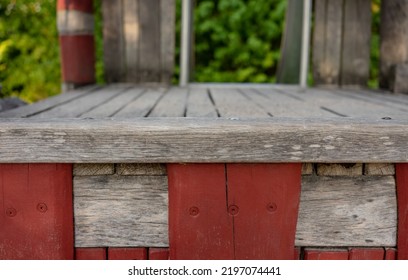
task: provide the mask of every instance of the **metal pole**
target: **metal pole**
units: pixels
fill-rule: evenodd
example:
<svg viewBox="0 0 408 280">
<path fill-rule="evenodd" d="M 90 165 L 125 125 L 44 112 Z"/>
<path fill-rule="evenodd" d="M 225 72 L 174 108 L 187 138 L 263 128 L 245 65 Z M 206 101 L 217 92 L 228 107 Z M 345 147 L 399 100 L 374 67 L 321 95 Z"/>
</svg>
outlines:
<svg viewBox="0 0 408 280">
<path fill-rule="evenodd" d="M 190 58 L 191 46 L 192 24 L 192 0 L 182 0 L 182 23 L 181 42 L 180 65 L 180 77 L 179 82 L 180 86 L 186 86 L 190 81 Z"/>
<path fill-rule="evenodd" d="M 311 18 L 312 4 L 312 0 L 304 0 L 303 20 L 302 43 L 301 58 L 300 81 L 300 85 L 303 89 L 307 87 L 307 82 L 309 66 L 309 62 L 310 40 L 310 34 Z"/>
</svg>

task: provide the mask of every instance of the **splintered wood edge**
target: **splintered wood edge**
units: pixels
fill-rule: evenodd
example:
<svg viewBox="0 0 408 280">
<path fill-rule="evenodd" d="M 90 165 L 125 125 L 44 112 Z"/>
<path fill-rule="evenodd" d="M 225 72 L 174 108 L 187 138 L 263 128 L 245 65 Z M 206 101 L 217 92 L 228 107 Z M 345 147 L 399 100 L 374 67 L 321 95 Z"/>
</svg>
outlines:
<svg viewBox="0 0 408 280">
<path fill-rule="evenodd" d="M 280 118 L 248 118 L 244 119 L 234 118 L 203 119 L 197 118 L 137 118 L 135 119 L 103 119 L 99 120 L 85 119 L 0 119 L 0 162 L 7 163 L 41 162 L 98 163 L 140 163 L 203 162 L 267 162 L 362 163 L 383 163 L 408 162 L 408 152 L 407 148 L 408 138 L 408 122 L 395 120 L 369 120 L 349 118 L 315 119 Z"/>
</svg>

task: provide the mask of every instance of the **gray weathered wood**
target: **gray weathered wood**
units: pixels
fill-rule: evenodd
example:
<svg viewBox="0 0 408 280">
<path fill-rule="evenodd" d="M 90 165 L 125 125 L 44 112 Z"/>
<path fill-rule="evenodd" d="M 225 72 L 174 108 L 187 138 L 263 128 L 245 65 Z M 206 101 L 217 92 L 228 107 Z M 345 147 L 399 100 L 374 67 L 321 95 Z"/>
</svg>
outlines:
<svg viewBox="0 0 408 280">
<path fill-rule="evenodd" d="M 167 170 L 165 165 L 163 164 L 140 164 L 136 163 L 130 164 L 121 163 L 116 165 L 116 173 L 119 175 L 126 175 L 124 176 L 135 175 L 165 175 L 167 174 Z"/>
<path fill-rule="evenodd" d="M 145 247 L 148 243 L 150 247 L 163 247 L 168 245 L 167 207 L 168 203 L 167 188 L 167 178 L 163 176 L 76 176 L 74 182 L 75 247 Z"/>
<path fill-rule="evenodd" d="M 172 88 L 167 92 L 165 93 L 163 97 L 159 102 L 153 109 L 149 115 L 149 117 L 181 117 L 185 116 L 187 101 L 187 94 L 188 92 L 186 88 Z"/>
<path fill-rule="evenodd" d="M 114 115 L 130 103 L 138 98 L 144 91 L 143 89 L 139 88 L 132 88 L 101 105 L 81 115 L 81 117 L 90 117 L 94 118 L 101 117 L 110 117 Z"/>
<path fill-rule="evenodd" d="M 15 109 L 0 113 L 0 118 L 5 118 L 28 117 L 40 113 L 73 100 L 78 99 L 89 93 L 98 89 L 100 87 L 96 86 L 88 86 L 81 88 L 62 94 L 42 100 L 36 103 L 26 106 L 20 107 Z"/>
<path fill-rule="evenodd" d="M 160 24 L 160 0 L 139 0 L 139 9 L 140 31 L 139 61 L 140 82 L 154 82 L 161 81 L 161 47 Z"/>
<path fill-rule="evenodd" d="M 175 63 L 175 39 L 176 10 L 176 5 L 175 0 L 160 0 L 160 17 L 161 47 L 161 82 L 167 84 L 171 84 Z"/>
<path fill-rule="evenodd" d="M 314 171 L 314 167 L 312 163 L 303 163 L 302 166 L 302 175 L 312 175 Z"/>
<path fill-rule="evenodd" d="M 244 96 L 239 90 L 230 88 L 228 89 L 221 89 L 215 88 L 210 90 L 213 99 L 216 107 L 222 118 L 223 117 L 269 117 L 268 113 L 264 110 L 258 105 L 254 103 Z"/>
<path fill-rule="evenodd" d="M 123 4 L 122 0 L 119 1 L 115 0 L 102 0 L 103 22 L 104 53 L 104 63 L 105 79 L 108 83 L 124 81 L 126 73 L 125 64 L 125 51 L 123 31 Z"/>
<path fill-rule="evenodd" d="M 101 120 L 83 119 L 0 119 L 0 163 L 33 162 L 115 163 L 182 162 L 335 162 L 339 163 L 370 162 L 378 163 L 391 162 L 408 162 L 408 125 L 407 121 L 387 120 L 375 120 L 344 118 L 322 119 L 292 118 L 228 119 L 187 118 L 138 118 L 134 119 Z"/>
<path fill-rule="evenodd" d="M 87 176 L 106 175 L 110 175 L 114 174 L 115 170 L 114 164 L 106 164 L 103 163 L 99 164 L 74 164 L 73 167 L 73 175 L 76 176 Z"/>
<path fill-rule="evenodd" d="M 391 88 L 393 92 L 402 93 L 408 94 L 408 63 L 401 63 L 396 65 L 392 68 L 391 83 Z"/>
<path fill-rule="evenodd" d="M 311 176 L 305 176 L 303 179 L 299 215 L 296 238 L 296 246 L 396 246 L 396 206 L 395 183 L 394 178 L 390 176 L 362 176 L 353 178 L 341 177 L 334 178 Z M 165 176 L 118 176 L 93 176 L 83 177 L 79 176 L 74 178 L 74 192 L 76 239 L 76 247 L 118 247 L 122 246 L 139 247 L 168 246 L 168 223 L 167 180 Z"/>
<path fill-rule="evenodd" d="M 314 81 L 316 85 L 338 85 L 340 80 L 341 58 L 342 37 L 343 27 L 343 0 L 316 0 L 314 5 L 315 9 L 315 18 L 313 42 L 313 69 Z"/>
<path fill-rule="evenodd" d="M 116 54 L 119 55 L 125 55 L 126 73 L 126 81 L 135 83 L 139 81 L 139 47 L 140 43 L 139 20 L 139 0 L 120 0 L 123 1 L 123 30 L 125 54 Z"/>
<path fill-rule="evenodd" d="M 119 118 L 129 118 L 142 117 L 146 117 L 155 105 L 161 99 L 164 94 L 165 90 L 164 88 L 152 88 L 146 90 L 144 94 L 126 106 L 121 110 L 114 115 L 114 117 Z"/>
<path fill-rule="evenodd" d="M 396 225 L 397 221 L 395 181 L 392 176 L 377 177 L 373 176 L 351 178 L 346 176 L 341 178 L 308 176 L 303 178 L 298 222 L 297 227 L 296 246 L 396 246 Z"/>
<path fill-rule="evenodd" d="M 371 11 L 371 0 L 345 0 L 344 9 L 343 37 L 341 63 L 341 85 L 346 86 L 351 85 L 366 86 L 369 78 L 370 59 L 371 21 L 372 14 Z"/>
<path fill-rule="evenodd" d="M 365 163 L 364 174 L 367 175 L 380 175 L 378 176 L 385 175 L 395 175 L 395 165 L 392 163 L 367 163 L 366 165 Z"/>
<path fill-rule="evenodd" d="M 219 116 L 218 115 L 215 107 L 210 98 L 209 93 L 206 89 L 190 89 L 187 102 L 187 108 L 186 117 L 211 117 L 215 118 Z"/>
<path fill-rule="evenodd" d="M 317 175 L 322 176 L 359 176 L 363 175 L 363 165 L 362 163 L 340 164 L 328 163 L 330 164 L 318 164 L 317 167 Z"/>
</svg>

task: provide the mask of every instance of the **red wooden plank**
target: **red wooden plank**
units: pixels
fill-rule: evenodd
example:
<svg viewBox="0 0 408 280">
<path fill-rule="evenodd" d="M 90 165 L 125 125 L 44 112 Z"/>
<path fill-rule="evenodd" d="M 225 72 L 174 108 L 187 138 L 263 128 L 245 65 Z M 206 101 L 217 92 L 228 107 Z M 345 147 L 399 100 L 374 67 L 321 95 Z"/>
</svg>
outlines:
<svg viewBox="0 0 408 280">
<path fill-rule="evenodd" d="M 385 252 L 383 248 L 353 248 L 349 250 L 349 259 L 352 260 L 384 260 L 385 254 Z"/>
<path fill-rule="evenodd" d="M 151 260 L 168 260 L 169 258 L 169 249 L 167 248 L 149 248 L 149 255 L 148 259 Z"/>
<path fill-rule="evenodd" d="M 64 0 L 58 0 L 57 5 L 57 10 L 75 10 L 89 13 L 93 13 L 93 0 L 68 0 L 70 1 Z"/>
<path fill-rule="evenodd" d="M 227 212 L 226 182 L 225 175 L 225 164 L 167 164 L 169 187 L 169 227 L 170 259 L 234 259 L 233 240 L 233 228 L 232 219 Z"/>
<path fill-rule="evenodd" d="M 408 166 L 407 162 L 402 164 L 396 164 L 396 183 L 397 189 L 398 211 L 398 224 L 397 247 L 397 258 L 400 260 L 408 260 Z"/>
<path fill-rule="evenodd" d="M 301 254 L 301 249 L 298 247 L 296 247 L 294 251 L 294 260 L 300 260 Z"/>
<path fill-rule="evenodd" d="M 147 249 L 145 248 L 108 248 L 108 259 L 111 260 L 147 260 Z"/>
<path fill-rule="evenodd" d="M 386 248 L 385 251 L 385 258 L 383 259 L 388 260 L 396 260 L 396 258 L 397 254 L 395 249 L 391 248 Z"/>
<path fill-rule="evenodd" d="M 228 203 L 231 214 L 234 220 L 235 259 L 293 259 L 296 228 L 301 186 L 301 164 L 227 164 L 228 192 Z"/>
<path fill-rule="evenodd" d="M 307 260 L 348 260 L 349 254 L 350 253 L 346 250 L 335 250 L 337 251 L 331 250 L 310 249 L 305 249 L 304 254 L 304 259 Z"/>
<path fill-rule="evenodd" d="M 72 202 L 72 165 L 68 164 L 0 164 L 0 207 L 1 211 L 0 220 L 0 259 L 73 259 L 74 251 L 73 211 Z"/>
<path fill-rule="evenodd" d="M 75 251 L 75 259 L 78 260 L 106 260 L 107 258 L 107 252 L 106 248 L 76 248 Z"/>
</svg>

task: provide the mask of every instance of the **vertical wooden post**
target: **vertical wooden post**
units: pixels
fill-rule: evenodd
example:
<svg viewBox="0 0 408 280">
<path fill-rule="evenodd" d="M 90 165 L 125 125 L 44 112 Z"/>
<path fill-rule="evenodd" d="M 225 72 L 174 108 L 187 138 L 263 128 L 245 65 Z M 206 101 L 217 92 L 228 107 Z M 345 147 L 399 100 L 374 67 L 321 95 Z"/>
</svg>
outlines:
<svg viewBox="0 0 408 280">
<path fill-rule="evenodd" d="M 301 164 L 175 164 L 168 164 L 169 190 L 169 221 L 170 259 L 295 259 L 295 252 L 294 244 L 300 194 Z"/>
<path fill-rule="evenodd" d="M 72 165 L 68 164 L 0 164 L 0 259 L 74 259 L 74 239 L 72 193 Z"/>
<path fill-rule="evenodd" d="M 93 33 L 94 31 L 93 6 L 93 0 L 58 0 L 57 9 L 57 20 L 59 33 L 61 54 L 61 60 L 63 84 L 63 91 L 71 89 L 83 85 L 95 83 L 95 50 Z"/>
<path fill-rule="evenodd" d="M 398 211 L 398 220 L 397 249 L 397 258 L 401 260 L 408 260 L 408 163 L 400 164 L 396 164 L 396 183 L 397 189 Z"/>
<path fill-rule="evenodd" d="M 107 249 L 105 248 L 76 248 L 75 251 L 75 259 L 78 260 L 106 260 L 107 258 Z"/>
</svg>

